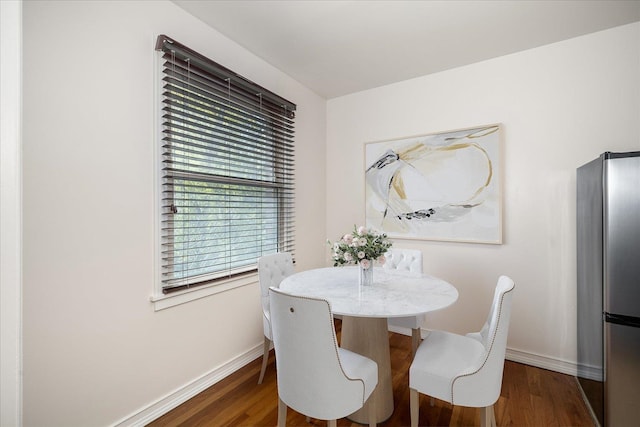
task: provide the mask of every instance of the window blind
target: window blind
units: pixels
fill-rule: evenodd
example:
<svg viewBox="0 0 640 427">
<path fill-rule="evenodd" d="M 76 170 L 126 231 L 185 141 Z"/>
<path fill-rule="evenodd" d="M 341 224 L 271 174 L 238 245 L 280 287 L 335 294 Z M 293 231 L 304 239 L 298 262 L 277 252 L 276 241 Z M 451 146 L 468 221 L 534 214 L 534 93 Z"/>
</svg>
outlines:
<svg viewBox="0 0 640 427">
<path fill-rule="evenodd" d="M 222 280 L 236 275 L 256 271 L 257 258 L 266 254 L 285 251 L 294 253 L 294 122 L 296 105 L 238 75 L 170 38 L 162 35 L 157 38 L 156 49 L 162 57 L 161 144 L 161 234 L 162 288 L 165 293 Z"/>
</svg>

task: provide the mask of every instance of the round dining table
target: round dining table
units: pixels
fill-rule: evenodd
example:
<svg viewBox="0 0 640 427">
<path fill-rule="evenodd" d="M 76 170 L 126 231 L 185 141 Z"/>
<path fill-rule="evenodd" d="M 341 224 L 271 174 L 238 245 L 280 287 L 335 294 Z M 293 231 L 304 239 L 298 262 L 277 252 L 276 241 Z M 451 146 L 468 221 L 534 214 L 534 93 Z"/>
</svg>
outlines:
<svg viewBox="0 0 640 427">
<path fill-rule="evenodd" d="M 341 347 L 369 357 L 378 364 L 378 386 L 363 408 L 349 416 L 350 420 L 363 424 L 368 424 L 368 405 L 375 404 L 378 423 L 383 422 L 392 415 L 394 408 L 387 318 L 416 316 L 445 308 L 453 304 L 458 299 L 458 293 L 455 287 L 449 283 L 431 275 L 379 268 L 374 268 L 372 285 L 359 285 L 359 271 L 358 267 L 344 267 L 322 268 L 303 271 L 289 276 L 280 283 L 280 289 L 290 294 L 323 299 L 329 302 L 333 315 L 342 315 Z"/>
</svg>

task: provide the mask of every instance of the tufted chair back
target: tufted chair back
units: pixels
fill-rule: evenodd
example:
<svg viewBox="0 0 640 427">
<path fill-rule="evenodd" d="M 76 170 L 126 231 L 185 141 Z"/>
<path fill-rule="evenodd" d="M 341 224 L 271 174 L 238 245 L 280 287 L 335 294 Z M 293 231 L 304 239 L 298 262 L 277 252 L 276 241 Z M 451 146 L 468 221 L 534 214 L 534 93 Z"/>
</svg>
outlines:
<svg viewBox="0 0 640 427">
<path fill-rule="evenodd" d="M 386 261 L 382 268 L 389 270 L 398 270 L 409 271 L 413 273 L 422 273 L 423 269 L 422 264 L 422 252 L 419 250 L 404 249 L 396 248 L 390 248 L 385 254 Z"/>
<path fill-rule="evenodd" d="M 259 375 L 258 384 L 262 383 L 266 371 L 272 339 L 269 292 L 270 287 L 279 287 L 282 280 L 295 272 L 291 254 L 287 252 L 282 252 L 263 256 L 258 259 L 258 274 L 261 292 L 261 302 L 263 314 L 263 330 L 264 334 L 262 367 Z"/>
<path fill-rule="evenodd" d="M 282 252 L 260 257 L 258 261 L 258 273 L 261 291 L 261 299 L 263 311 L 263 324 L 264 334 L 268 339 L 272 340 L 269 304 L 269 287 L 278 287 L 283 279 L 295 272 L 291 254 L 287 252 Z"/>
</svg>

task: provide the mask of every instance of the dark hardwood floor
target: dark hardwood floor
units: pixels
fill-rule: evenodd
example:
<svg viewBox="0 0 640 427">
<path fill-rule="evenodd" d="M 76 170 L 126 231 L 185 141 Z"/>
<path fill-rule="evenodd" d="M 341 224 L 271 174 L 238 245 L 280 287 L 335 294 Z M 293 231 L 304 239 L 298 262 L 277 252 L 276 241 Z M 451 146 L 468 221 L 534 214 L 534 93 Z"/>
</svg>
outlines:
<svg viewBox="0 0 640 427">
<path fill-rule="evenodd" d="M 269 363 L 263 384 L 257 385 L 261 359 L 258 359 L 151 423 L 149 427 L 174 426 L 275 426 L 277 422 L 277 391 L 274 353 L 272 349 Z M 518 363 L 506 361 L 501 395 L 495 406 L 496 421 L 498 426 L 595 426 L 579 391 L 576 378 L 571 376 L 541 369 Z M 410 424 L 409 404 L 408 371 L 411 361 L 411 337 L 389 332 L 395 411 L 389 419 L 378 425 L 386 427 L 406 426 Z M 480 426 L 480 409 L 453 406 L 437 399 L 430 407 L 430 397 L 420 395 L 420 426 Z M 286 426 L 324 426 L 327 422 L 313 419 L 307 424 L 305 416 L 289 408 Z M 339 419 L 338 427 L 361 426 L 346 419 Z M 336 320 L 336 328 L 340 331 L 340 322 Z"/>
</svg>

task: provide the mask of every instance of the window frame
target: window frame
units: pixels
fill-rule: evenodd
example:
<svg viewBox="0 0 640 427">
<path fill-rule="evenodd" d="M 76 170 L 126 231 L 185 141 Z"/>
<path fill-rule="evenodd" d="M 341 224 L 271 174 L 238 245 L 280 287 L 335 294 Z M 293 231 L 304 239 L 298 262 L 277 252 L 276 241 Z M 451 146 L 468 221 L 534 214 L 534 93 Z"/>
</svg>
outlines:
<svg viewBox="0 0 640 427">
<path fill-rule="evenodd" d="M 168 294 L 164 289 L 163 270 L 164 266 L 163 257 L 163 196 L 165 189 L 163 167 L 164 151 L 160 143 L 165 135 L 163 112 L 165 106 L 164 87 L 165 68 L 162 49 L 158 49 L 158 44 L 167 40 L 178 43 L 167 37 L 160 35 L 156 47 L 154 66 L 154 136 L 153 140 L 154 154 L 154 252 L 154 291 L 150 299 L 156 311 L 171 307 L 243 286 L 255 284 L 257 280 L 257 263 L 245 265 L 238 274 L 232 274 L 210 279 L 205 282 L 191 285 L 182 289 L 173 290 Z M 293 186 L 293 163 L 287 183 L 291 188 L 288 194 L 290 206 L 278 199 L 277 217 L 280 218 L 284 210 L 291 217 L 286 225 L 292 228 L 286 231 L 287 249 L 293 253 L 295 245 L 294 239 Z M 242 83 L 248 85 L 252 89 L 258 88 L 276 99 L 281 99 L 293 106 L 291 117 L 296 106 L 234 73 L 235 77 L 242 79 Z M 277 238 L 276 251 L 281 251 L 283 247 L 282 236 L 281 232 L 276 231 Z M 295 154 L 291 153 L 290 159 L 292 163 Z M 274 251 L 261 252 L 260 256 Z M 225 71 L 230 71 L 220 66 Z"/>
</svg>

